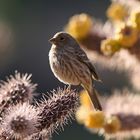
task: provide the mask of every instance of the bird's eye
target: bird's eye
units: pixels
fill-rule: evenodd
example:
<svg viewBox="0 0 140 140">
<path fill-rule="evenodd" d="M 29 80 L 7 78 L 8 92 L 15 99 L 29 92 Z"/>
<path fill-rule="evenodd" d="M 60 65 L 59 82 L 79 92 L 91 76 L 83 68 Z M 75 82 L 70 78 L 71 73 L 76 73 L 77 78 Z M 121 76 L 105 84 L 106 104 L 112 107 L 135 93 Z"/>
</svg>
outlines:
<svg viewBox="0 0 140 140">
<path fill-rule="evenodd" d="M 65 38 L 64 37 L 60 37 L 60 39 L 62 42 Z"/>
</svg>

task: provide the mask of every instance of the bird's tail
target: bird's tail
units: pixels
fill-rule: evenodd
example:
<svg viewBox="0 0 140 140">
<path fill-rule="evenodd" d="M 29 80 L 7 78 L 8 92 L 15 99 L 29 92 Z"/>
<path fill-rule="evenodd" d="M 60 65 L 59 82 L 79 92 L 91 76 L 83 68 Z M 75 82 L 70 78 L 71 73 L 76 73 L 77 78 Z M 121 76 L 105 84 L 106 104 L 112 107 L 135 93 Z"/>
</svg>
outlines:
<svg viewBox="0 0 140 140">
<path fill-rule="evenodd" d="M 97 94 L 97 90 L 96 92 L 95 88 L 92 88 L 92 91 L 88 91 L 88 95 L 89 95 L 91 100 L 93 104 L 95 109 L 98 110 L 102 111 L 102 107 L 98 99 Z"/>
</svg>

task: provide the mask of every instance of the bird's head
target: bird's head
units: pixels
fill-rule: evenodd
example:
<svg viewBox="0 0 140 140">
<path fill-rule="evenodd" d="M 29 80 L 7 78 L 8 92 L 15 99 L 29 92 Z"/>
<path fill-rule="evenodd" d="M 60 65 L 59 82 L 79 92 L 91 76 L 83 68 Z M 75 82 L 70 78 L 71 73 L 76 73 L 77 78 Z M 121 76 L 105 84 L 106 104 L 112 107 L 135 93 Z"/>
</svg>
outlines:
<svg viewBox="0 0 140 140">
<path fill-rule="evenodd" d="M 65 32 L 59 32 L 57 33 L 53 36 L 54 37 L 49 40 L 52 44 L 56 45 L 56 47 L 63 47 L 68 46 L 72 46 L 76 44 L 77 44 L 76 40 L 69 34 Z"/>
</svg>

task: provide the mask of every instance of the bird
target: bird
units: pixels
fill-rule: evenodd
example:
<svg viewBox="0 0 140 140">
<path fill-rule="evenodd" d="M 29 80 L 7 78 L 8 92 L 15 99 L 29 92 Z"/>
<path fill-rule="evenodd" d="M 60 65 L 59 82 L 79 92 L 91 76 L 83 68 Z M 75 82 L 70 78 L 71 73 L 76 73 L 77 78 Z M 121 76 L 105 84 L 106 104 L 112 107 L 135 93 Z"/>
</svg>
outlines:
<svg viewBox="0 0 140 140">
<path fill-rule="evenodd" d="M 57 32 L 49 41 L 52 45 L 50 50 L 49 53 L 49 61 L 50 67 L 53 73 L 57 79 L 65 84 L 72 85 L 80 85 L 87 91 L 93 105 L 96 110 L 102 110 L 102 107 L 97 96 L 97 93 L 94 87 L 93 86 L 93 80 L 100 81 L 100 79 L 93 65 L 88 58 L 86 54 L 74 37 L 67 33 L 62 31 L 63 32 Z"/>
</svg>

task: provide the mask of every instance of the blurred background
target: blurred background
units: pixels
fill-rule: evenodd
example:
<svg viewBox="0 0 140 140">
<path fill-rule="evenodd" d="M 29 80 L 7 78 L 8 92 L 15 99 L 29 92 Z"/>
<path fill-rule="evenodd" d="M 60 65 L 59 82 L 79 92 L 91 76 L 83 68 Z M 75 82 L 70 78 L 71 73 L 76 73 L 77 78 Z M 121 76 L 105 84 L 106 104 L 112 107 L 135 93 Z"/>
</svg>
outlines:
<svg viewBox="0 0 140 140">
<path fill-rule="evenodd" d="M 48 58 L 48 54 L 50 47 L 48 40 L 50 38 L 57 32 L 62 30 L 68 20 L 72 15 L 80 13 L 85 12 L 96 18 L 99 18 L 104 21 L 106 19 L 105 12 L 110 2 L 109 0 L 58 0 L 60 1 L 54 0 L 0 0 L 0 29 L 1 27 L 0 36 L 0 79 L 5 81 L 5 77 L 11 75 L 9 74 L 14 74 L 15 69 L 23 73 L 32 73 L 33 76 L 32 79 L 34 83 L 38 83 L 38 93 L 45 93 L 50 90 L 55 89 L 59 86 L 63 87 L 64 85 L 57 80 L 52 73 L 49 66 Z M 90 134 L 84 127 L 79 125 L 74 121 L 70 125 L 65 127 L 65 131 L 53 136 L 53 140 L 60 140 L 68 139 L 66 140 L 77 139 L 83 140 L 87 139 L 89 140 L 96 139 L 104 139 L 96 135 Z"/>
</svg>

